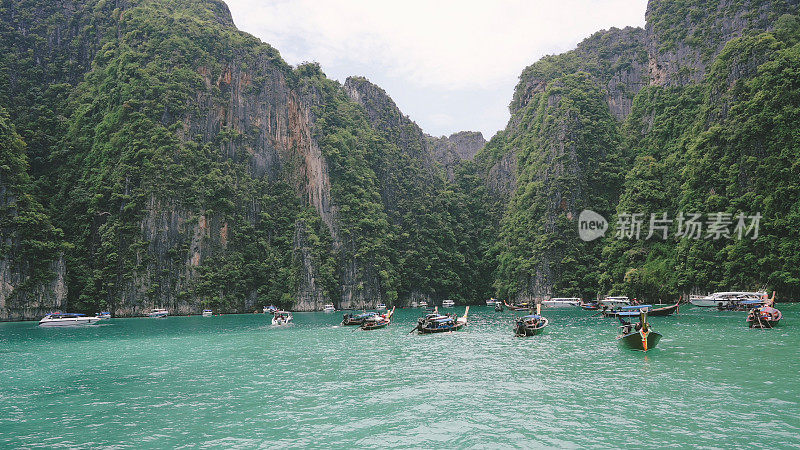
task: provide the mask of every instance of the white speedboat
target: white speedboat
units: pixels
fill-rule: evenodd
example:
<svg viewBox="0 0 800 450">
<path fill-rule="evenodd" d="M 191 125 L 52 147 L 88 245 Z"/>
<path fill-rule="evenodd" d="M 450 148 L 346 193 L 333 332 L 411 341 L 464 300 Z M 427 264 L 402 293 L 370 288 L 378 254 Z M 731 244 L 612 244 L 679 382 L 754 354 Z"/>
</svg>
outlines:
<svg viewBox="0 0 800 450">
<path fill-rule="evenodd" d="M 419 307 L 422 308 L 426 308 L 428 307 L 428 303 L 424 300 L 419 302 Z"/>
<path fill-rule="evenodd" d="M 202 312 L 202 316 L 205 317 L 210 317 L 213 315 L 213 311 L 209 309 L 204 309 Z"/>
<path fill-rule="evenodd" d="M 66 326 L 77 326 L 94 324 L 100 321 L 100 317 L 85 316 L 85 314 L 67 313 L 52 313 L 47 315 L 39 321 L 39 326 L 51 327 Z"/>
<path fill-rule="evenodd" d="M 503 303 L 494 298 L 491 298 L 486 300 L 486 306 L 490 307 L 494 307 L 497 303 L 501 303 L 501 304 Z"/>
<path fill-rule="evenodd" d="M 580 306 L 581 302 L 581 298 L 550 298 L 552 299 L 542 301 L 542 305 L 545 307 L 576 307 Z"/>
<path fill-rule="evenodd" d="M 329 303 L 330 304 L 325 304 L 323 308 L 323 312 L 328 313 L 332 313 L 336 311 L 335 307 L 333 304 Z"/>
<path fill-rule="evenodd" d="M 599 302 L 600 308 L 605 307 L 609 309 L 617 309 L 621 308 L 625 306 L 630 306 L 631 302 L 629 298 L 625 296 L 620 296 L 612 297 L 610 296 L 605 298 Z"/>
<path fill-rule="evenodd" d="M 388 308 L 386 306 L 383 302 L 376 304 L 376 310 L 380 311 L 384 311 Z"/>
<path fill-rule="evenodd" d="M 291 324 L 293 321 L 293 317 L 291 312 L 285 311 L 276 311 L 273 315 L 272 321 L 272 325 L 280 326 L 287 325 Z"/>
<path fill-rule="evenodd" d="M 450 299 L 445 299 L 447 300 L 443 300 L 442 305 L 443 308 L 450 308 L 454 307 L 455 303 L 454 301 Z"/>
<path fill-rule="evenodd" d="M 417 301 L 413 301 L 410 306 L 412 307 L 410 308 L 417 308 L 419 306 Z"/>
<path fill-rule="evenodd" d="M 768 293 L 762 291 L 757 292 L 733 291 L 731 292 L 715 292 L 704 296 L 700 295 L 691 295 L 689 299 L 690 303 L 696 306 L 703 307 L 726 307 L 734 303 L 740 303 L 744 301 L 761 300 L 765 302 L 769 299 Z"/>
<path fill-rule="evenodd" d="M 96 313 L 95 316 L 101 319 L 109 319 L 112 317 L 110 312 L 98 312 L 100 313 Z"/>
<path fill-rule="evenodd" d="M 166 309 L 161 308 L 157 308 L 152 310 L 150 311 L 152 312 L 148 313 L 148 317 L 153 318 L 166 318 L 168 315 L 168 310 Z"/>
</svg>

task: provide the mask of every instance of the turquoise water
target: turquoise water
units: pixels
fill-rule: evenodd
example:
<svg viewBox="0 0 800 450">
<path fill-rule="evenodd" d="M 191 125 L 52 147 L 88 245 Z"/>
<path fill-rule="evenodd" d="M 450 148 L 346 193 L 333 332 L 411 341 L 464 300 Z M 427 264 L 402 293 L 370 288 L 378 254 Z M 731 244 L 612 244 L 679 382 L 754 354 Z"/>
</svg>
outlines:
<svg viewBox="0 0 800 450">
<path fill-rule="evenodd" d="M 113 319 L 100 326 L 66 329 L 38 328 L 34 322 L 0 323 L 0 447 L 68 446 L 73 447 L 356 447 L 606 447 L 729 446 L 800 447 L 800 304 L 778 304 L 785 317 L 779 330 L 749 330 L 741 313 L 682 308 L 679 316 L 650 319 L 655 329 L 665 335 L 657 348 L 647 354 L 621 349 L 615 344 L 616 324 L 612 319 L 590 318 L 591 313 L 576 309 L 544 310 L 551 323 L 544 336 L 513 338 L 511 312 L 497 313 L 486 307 L 472 307 L 469 326 L 462 332 L 428 336 L 407 335 L 422 310 L 400 310 L 388 329 L 366 332 L 338 326 L 341 314 L 296 313 L 294 327 L 270 327 L 267 316 L 173 317 L 166 319 Z"/>
</svg>

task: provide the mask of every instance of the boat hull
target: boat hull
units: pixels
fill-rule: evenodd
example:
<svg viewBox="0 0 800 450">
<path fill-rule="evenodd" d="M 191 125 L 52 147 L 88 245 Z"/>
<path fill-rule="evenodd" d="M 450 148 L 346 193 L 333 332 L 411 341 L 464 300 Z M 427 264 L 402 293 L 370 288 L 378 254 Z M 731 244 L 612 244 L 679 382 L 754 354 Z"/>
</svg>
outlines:
<svg viewBox="0 0 800 450">
<path fill-rule="evenodd" d="M 417 329 L 420 334 L 430 334 L 457 331 L 463 328 L 467 323 L 458 323 L 452 327 L 432 328 L 427 328 L 421 327 Z"/>
<path fill-rule="evenodd" d="M 39 322 L 39 326 L 44 327 L 72 327 L 90 325 L 97 324 L 101 319 L 98 317 L 84 317 L 79 320 L 75 319 L 43 320 Z"/>
<path fill-rule="evenodd" d="M 389 323 L 388 321 L 386 322 L 370 323 L 366 323 L 366 322 L 361 325 L 361 329 L 367 331 L 371 330 L 375 330 L 385 328 Z"/>
<path fill-rule="evenodd" d="M 664 316 L 668 316 L 674 313 L 678 313 L 680 302 L 670 306 L 659 308 L 652 309 L 647 312 L 648 316 L 658 316 L 662 317 Z"/>
<path fill-rule="evenodd" d="M 618 340 L 619 344 L 629 349 L 643 351 L 648 351 L 656 347 L 662 336 L 663 335 L 651 330 L 644 340 L 642 336 L 639 332 L 630 333 L 619 337 Z"/>
<path fill-rule="evenodd" d="M 749 328 L 766 329 L 770 329 L 775 327 L 779 325 L 780 320 L 766 320 L 762 319 L 760 322 L 757 320 L 749 320 L 747 321 Z"/>
<path fill-rule="evenodd" d="M 515 335 L 520 337 L 535 336 L 540 334 L 544 332 L 545 328 L 549 325 L 549 320 L 543 318 L 543 324 L 537 327 L 531 327 L 521 323 L 517 322 L 514 327 Z"/>
</svg>

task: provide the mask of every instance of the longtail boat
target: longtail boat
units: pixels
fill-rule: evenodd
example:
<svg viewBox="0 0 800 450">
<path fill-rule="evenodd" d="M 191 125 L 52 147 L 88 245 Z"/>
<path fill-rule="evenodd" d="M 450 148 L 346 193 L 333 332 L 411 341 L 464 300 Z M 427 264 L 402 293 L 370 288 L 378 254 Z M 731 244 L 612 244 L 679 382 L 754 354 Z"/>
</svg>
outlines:
<svg viewBox="0 0 800 450">
<path fill-rule="evenodd" d="M 360 330 L 373 330 L 383 328 L 387 326 L 391 323 L 391 318 L 395 310 L 394 306 L 391 311 L 383 314 L 376 314 L 365 319 L 360 326 Z"/>
<path fill-rule="evenodd" d="M 465 313 L 461 318 L 453 314 L 441 315 L 436 312 L 419 319 L 417 326 L 413 331 L 415 330 L 420 334 L 426 334 L 447 332 L 460 330 L 462 328 L 467 325 L 467 318 L 469 310 L 469 306 L 467 306 Z"/>
<path fill-rule="evenodd" d="M 657 308 L 650 309 L 648 312 L 648 316 L 668 316 L 674 313 L 679 313 L 679 307 L 681 303 L 681 299 L 679 299 L 678 302 L 673 305 Z"/>
<path fill-rule="evenodd" d="M 528 315 L 517 319 L 515 322 L 514 327 L 515 336 L 533 336 L 542 333 L 549 324 L 549 319 L 540 316 L 541 304 L 537 304 L 537 313 Z"/>
<path fill-rule="evenodd" d="M 600 308 L 599 301 L 594 300 L 596 301 L 583 302 L 579 305 L 582 309 L 587 310 L 597 310 Z"/>
<path fill-rule="evenodd" d="M 746 322 L 750 328 L 768 329 L 777 326 L 782 318 L 782 313 L 777 309 L 770 305 L 768 306 L 760 306 L 762 307 L 752 309 L 748 314 Z"/>
<path fill-rule="evenodd" d="M 514 304 L 510 304 L 504 301 L 504 304 L 507 309 L 514 311 L 525 311 L 531 309 L 532 307 L 529 303 L 525 302 L 526 303 Z"/>
<path fill-rule="evenodd" d="M 647 316 L 650 305 L 639 305 L 623 307 L 625 311 L 621 311 L 617 317 L 622 325 L 620 328 L 620 333 L 617 337 L 618 342 L 622 345 L 634 350 L 647 351 L 655 347 L 661 339 L 662 335 L 654 331 L 647 320 Z M 631 312 L 640 316 L 640 323 L 633 324 L 624 320 L 624 315 L 629 315 Z"/>
<path fill-rule="evenodd" d="M 363 312 L 365 313 L 355 314 L 349 313 L 343 315 L 343 319 L 340 325 L 347 326 L 358 326 L 362 324 L 367 318 L 377 315 L 377 312 Z"/>
</svg>

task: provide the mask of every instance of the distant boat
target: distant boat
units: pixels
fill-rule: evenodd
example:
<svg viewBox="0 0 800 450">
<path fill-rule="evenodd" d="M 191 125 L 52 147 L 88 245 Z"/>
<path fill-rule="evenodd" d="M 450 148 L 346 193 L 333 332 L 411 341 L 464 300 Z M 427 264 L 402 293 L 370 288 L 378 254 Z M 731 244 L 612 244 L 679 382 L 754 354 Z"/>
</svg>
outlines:
<svg viewBox="0 0 800 450">
<path fill-rule="evenodd" d="M 541 304 L 537 304 L 537 313 L 521 317 L 515 321 L 514 328 L 515 336 L 533 336 L 542 333 L 549 324 L 549 320 L 540 315 Z"/>
<path fill-rule="evenodd" d="M 271 320 L 272 325 L 281 326 L 288 325 L 293 323 L 293 317 L 291 312 L 285 311 L 275 311 L 273 315 L 272 322 Z"/>
<path fill-rule="evenodd" d="M 276 306 L 272 305 L 268 306 L 263 307 L 263 313 L 266 314 L 274 314 L 278 309 Z"/>
<path fill-rule="evenodd" d="M 583 309 L 586 310 L 597 310 L 601 307 L 598 300 L 592 300 L 594 301 L 582 302 L 581 302 L 579 306 Z"/>
<path fill-rule="evenodd" d="M 516 304 L 510 304 L 506 302 L 504 302 L 506 308 L 513 311 L 523 311 L 528 310 L 533 308 L 533 305 L 527 302 Z"/>
<path fill-rule="evenodd" d="M 450 299 L 443 300 L 442 307 L 447 308 L 451 308 L 455 306 L 455 302 L 454 301 Z"/>
<path fill-rule="evenodd" d="M 700 295 L 690 295 L 689 302 L 694 305 L 700 307 L 711 307 L 724 308 L 734 303 L 753 300 L 759 300 L 768 301 L 768 296 L 767 292 L 761 291 L 756 292 L 740 291 L 732 291 L 728 292 L 715 292 L 704 296 Z"/>
<path fill-rule="evenodd" d="M 419 305 L 417 301 L 413 301 L 410 306 L 412 308 L 417 308 Z"/>
<path fill-rule="evenodd" d="M 608 309 L 618 309 L 627 306 L 631 305 L 631 300 L 626 296 L 606 296 L 603 300 L 599 301 L 600 308 L 605 307 Z"/>
<path fill-rule="evenodd" d="M 777 326 L 782 318 L 782 313 L 777 309 L 772 306 L 763 306 L 761 307 L 752 309 L 747 315 L 746 322 L 750 328 L 768 329 Z"/>
<path fill-rule="evenodd" d="M 202 312 L 202 316 L 205 317 L 210 317 L 213 315 L 213 311 L 209 309 L 204 309 Z"/>
<path fill-rule="evenodd" d="M 634 350 L 648 351 L 656 346 L 661 339 L 662 335 L 654 331 L 647 320 L 647 316 L 650 305 L 640 305 L 636 306 L 625 306 L 618 316 L 619 321 L 622 325 L 617 339 L 620 344 Z M 640 319 L 640 323 L 634 324 L 623 319 L 623 315 L 638 315 Z"/>
<path fill-rule="evenodd" d="M 388 308 L 386 306 L 383 302 L 376 304 L 376 309 L 379 311 L 384 311 Z"/>
<path fill-rule="evenodd" d="M 359 326 L 368 318 L 379 314 L 375 312 L 365 312 L 360 314 L 344 314 L 343 319 L 340 325 L 347 326 Z"/>
<path fill-rule="evenodd" d="M 325 304 L 323 308 L 323 312 L 328 313 L 332 313 L 336 311 L 335 307 L 333 304 L 329 303 L 330 304 Z"/>
<path fill-rule="evenodd" d="M 86 316 L 85 314 L 71 313 L 52 313 L 47 315 L 39 321 L 39 326 L 48 327 L 78 326 L 95 324 L 102 319 L 98 317 Z"/>
<path fill-rule="evenodd" d="M 648 316 L 668 316 L 678 311 L 680 302 L 675 304 L 654 309 L 652 305 L 638 305 L 639 308 L 647 309 Z M 613 310 L 605 309 L 601 311 L 602 315 L 606 317 L 623 317 L 638 316 L 638 311 L 623 308 Z"/>
<path fill-rule="evenodd" d="M 491 307 L 495 306 L 498 303 L 503 303 L 494 298 L 491 298 L 486 300 L 486 306 Z"/>
<path fill-rule="evenodd" d="M 379 329 L 383 328 L 387 326 L 391 323 L 391 318 L 394 312 L 395 308 L 392 309 L 392 310 L 384 314 L 377 314 L 373 316 L 366 318 L 363 322 L 360 327 L 361 330 L 372 330 Z"/>
<path fill-rule="evenodd" d="M 428 307 L 428 303 L 424 300 L 419 302 L 419 307 L 422 308 L 426 308 Z"/>
<path fill-rule="evenodd" d="M 420 334 L 426 334 L 447 332 L 460 330 L 462 328 L 467 325 L 467 320 L 469 309 L 468 305 L 462 317 L 459 317 L 454 314 L 442 315 L 437 312 L 429 314 L 422 318 L 418 319 L 418 324 L 412 331 L 416 331 Z"/>
<path fill-rule="evenodd" d="M 153 318 L 166 318 L 168 315 L 168 309 L 157 308 L 152 310 L 150 311 L 152 312 L 148 313 L 148 317 Z"/>
<path fill-rule="evenodd" d="M 550 298 L 552 299 L 542 301 L 542 306 L 547 307 L 575 307 L 580 306 L 581 302 L 581 298 Z"/>
<path fill-rule="evenodd" d="M 110 319 L 112 316 L 110 312 L 100 312 L 95 314 L 96 317 L 102 319 Z"/>
</svg>

